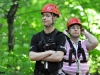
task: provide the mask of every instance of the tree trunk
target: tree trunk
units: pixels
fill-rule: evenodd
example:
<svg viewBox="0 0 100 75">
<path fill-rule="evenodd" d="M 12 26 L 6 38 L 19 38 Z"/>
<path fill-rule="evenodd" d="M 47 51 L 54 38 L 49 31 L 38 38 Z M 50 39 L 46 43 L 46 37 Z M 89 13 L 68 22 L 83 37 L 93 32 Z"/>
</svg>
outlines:
<svg viewBox="0 0 100 75">
<path fill-rule="evenodd" d="M 7 18 L 9 19 L 7 19 L 8 21 L 8 49 L 9 47 L 8 51 L 12 51 L 11 50 L 13 51 L 14 45 L 14 27 L 13 23 L 14 19 Z"/>
<path fill-rule="evenodd" d="M 18 8 L 19 2 L 19 0 L 12 0 L 13 5 L 12 3 L 10 10 L 8 11 L 6 16 L 8 25 L 8 51 L 13 51 L 14 45 L 14 25 L 13 25 L 16 12 Z"/>
</svg>

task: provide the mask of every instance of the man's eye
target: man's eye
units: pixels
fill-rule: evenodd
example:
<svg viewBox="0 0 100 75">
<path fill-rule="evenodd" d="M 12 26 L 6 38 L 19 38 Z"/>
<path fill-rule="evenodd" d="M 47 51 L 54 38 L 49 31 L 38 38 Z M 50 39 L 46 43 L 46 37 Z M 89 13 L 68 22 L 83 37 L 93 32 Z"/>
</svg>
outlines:
<svg viewBox="0 0 100 75">
<path fill-rule="evenodd" d="M 72 27 L 73 30 L 75 27 Z"/>
</svg>

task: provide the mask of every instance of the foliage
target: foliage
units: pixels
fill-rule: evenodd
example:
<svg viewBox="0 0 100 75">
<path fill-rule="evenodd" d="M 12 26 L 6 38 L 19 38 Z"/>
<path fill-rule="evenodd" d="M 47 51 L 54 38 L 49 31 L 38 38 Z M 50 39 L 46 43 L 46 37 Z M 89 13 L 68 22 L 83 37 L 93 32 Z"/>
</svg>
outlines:
<svg viewBox="0 0 100 75">
<path fill-rule="evenodd" d="M 34 63 L 36 62 L 30 62 L 30 61 L 27 55 L 22 53 L 21 52 L 21 55 L 19 51 L 17 54 L 14 52 L 4 52 L 2 56 L 1 58 L 0 56 L 0 62 L 2 62 L 0 66 L 0 72 L 4 73 L 2 74 L 5 75 L 31 75 L 33 72 L 33 70 L 32 65 L 34 68 Z"/>
<path fill-rule="evenodd" d="M 28 56 L 29 50 L 30 41 L 32 36 L 43 29 L 43 25 L 42 23 L 41 16 L 40 12 L 43 5 L 49 3 L 54 3 L 58 5 L 59 6 L 61 15 L 59 19 L 56 21 L 55 26 L 58 30 L 63 31 L 66 27 L 66 21 L 71 17 L 79 17 L 81 20 L 84 28 L 91 32 L 93 35 L 97 37 L 100 42 L 100 35 L 99 37 L 100 27 L 99 23 L 100 19 L 100 7 L 99 9 L 100 1 L 98 0 L 58 0 L 28 0 L 30 1 L 24 0 L 20 0 L 19 3 L 19 7 L 16 13 L 14 20 L 14 34 L 15 38 L 14 51 L 12 52 L 8 52 L 8 27 L 7 20 L 5 16 L 7 15 L 7 11 L 10 9 L 13 0 L 0 0 L 0 37 L 0 56 L 1 54 L 0 61 L 0 73 L 2 73 L 2 75 L 32 75 L 34 68 L 34 66 L 35 62 L 32 62 L 30 61 Z M 100 74 L 100 43 L 97 48 L 89 52 L 90 58 L 89 57 L 90 68 L 90 72 L 94 75 Z M 19 0 L 14 0 L 17 1 Z"/>
</svg>

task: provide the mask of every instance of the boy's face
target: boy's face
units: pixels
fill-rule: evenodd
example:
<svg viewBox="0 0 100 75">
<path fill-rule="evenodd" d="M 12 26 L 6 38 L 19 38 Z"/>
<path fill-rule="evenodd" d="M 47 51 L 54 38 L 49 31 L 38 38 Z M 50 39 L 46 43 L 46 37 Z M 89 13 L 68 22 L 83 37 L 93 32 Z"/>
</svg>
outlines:
<svg viewBox="0 0 100 75">
<path fill-rule="evenodd" d="M 57 20 L 53 17 L 52 19 L 52 14 L 50 13 L 43 13 L 42 15 L 42 19 L 44 26 L 48 26 L 52 24 L 54 19 L 54 21 Z"/>
<path fill-rule="evenodd" d="M 81 26 L 76 24 L 74 25 L 73 25 L 69 28 L 69 32 L 71 36 L 75 37 L 79 37 L 81 33 Z"/>
</svg>

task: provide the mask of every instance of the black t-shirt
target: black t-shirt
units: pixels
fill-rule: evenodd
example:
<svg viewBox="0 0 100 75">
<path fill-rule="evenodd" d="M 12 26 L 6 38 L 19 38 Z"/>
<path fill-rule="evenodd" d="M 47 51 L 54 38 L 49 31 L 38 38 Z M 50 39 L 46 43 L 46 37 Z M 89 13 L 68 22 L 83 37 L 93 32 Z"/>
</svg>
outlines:
<svg viewBox="0 0 100 75">
<path fill-rule="evenodd" d="M 50 46 L 50 50 L 59 51 L 65 52 L 63 53 L 66 54 L 65 47 L 66 38 L 65 34 L 64 34 L 61 32 L 59 30 L 55 37 L 54 42 L 56 44 L 54 44 Z M 38 45 L 41 40 L 41 37 L 40 32 L 34 35 L 33 36 L 31 40 L 30 47 L 30 51 L 39 52 L 40 52 L 38 48 L 39 46 Z M 54 72 L 58 70 L 60 66 L 60 69 L 62 65 L 62 61 L 60 62 L 48 62 L 48 68 L 50 72 Z M 42 71 L 46 70 L 44 69 L 44 65 L 40 63 L 42 62 L 40 61 L 36 61 L 36 68 L 37 68 Z M 46 34 L 43 30 L 45 42 L 49 42 L 48 41 L 56 29 L 54 31 L 48 34 Z"/>
<path fill-rule="evenodd" d="M 66 38 L 65 34 L 64 34 L 61 32 L 59 30 L 55 37 L 54 41 L 55 41 L 56 48 L 51 48 L 50 50 L 61 51 L 65 52 L 63 53 L 66 54 L 65 47 Z M 31 40 L 30 47 L 30 51 L 39 52 L 38 49 L 39 40 L 40 42 L 41 40 L 40 32 L 34 35 L 33 36 Z M 46 42 L 50 39 L 54 31 L 48 34 L 46 34 L 43 30 L 44 36 L 44 38 Z"/>
</svg>

